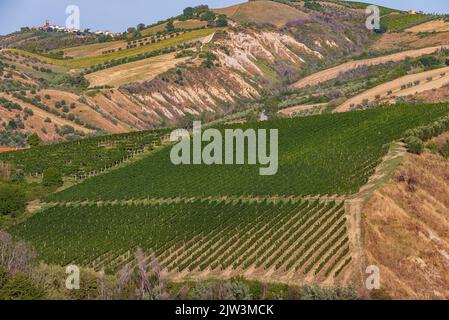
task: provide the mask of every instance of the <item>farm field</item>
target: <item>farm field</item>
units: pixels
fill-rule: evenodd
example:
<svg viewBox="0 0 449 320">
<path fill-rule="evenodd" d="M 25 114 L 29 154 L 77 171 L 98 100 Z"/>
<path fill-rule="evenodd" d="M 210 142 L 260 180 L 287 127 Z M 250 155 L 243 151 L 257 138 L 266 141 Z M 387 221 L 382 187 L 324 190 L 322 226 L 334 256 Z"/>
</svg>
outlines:
<svg viewBox="0 0 449 320">
<path fill-rule="evenodd" d="M 437 46 L 405 51 L 375 58 L 351 61 L 328 69 L 323 70 L 306 77 L 291 85 L 291 89 L 299 89 L 308 86 L 313 86 L 336 78 L 340 74 L 357 68 L 363 66 L 377 65 L 393 61 L 401 61 L 410 58 L 414 58 L 434 53 L 444 48 L 449 50 L 449 45 L 442 46 Z"/>
<path fill-rule="evenodd" d="M 191 165 L 175 166 L 170 161 L 170 148 L 165 148 L 142 160 L 116 171 L 90 179 L 60 193 L 49 196 L 47 201 L 113 200 L 118 199 L 144 199 L 150 197 L 205 196 L 246 195 L 252 196 L 329 195 L 342 195 L 355 193 L 366 183 L 388 149 L 388 144 L 400 138 L 405 130 L 429 123 L 449 113 L 448 105 L 398 105 L 396 106 L 350 113 L 328 114 L 324 115 L 230 126 L 232 128 L 279 129 L 279 170 L 275 176 L 259 176 L 259 166 L 244 165 L 222 166 L 199 166 Z"/>
<path fill-rule="evenodd" d="M 110 68 L 88 74 L 86 77 L 89 81 L 91 87 L 100 86 L 107 86 L 118 87 L 124 84 L 151 80 L 160 74 L 165 72 L 188 59 L 190 57 L 175 59 L 175 53 L 170 53 L 172 54 L 163 55 L 150 58 Z"/>
<path fill-rule="evenodd" d="M 226 8 L 212 10 L 218 14 L 224 14 L 236 21 L 240 23 L 248 23 L 267 24 L 269 23 L 281 27 L 286 25 L 290 21 L 302 19 L 307 17 L 307 14 L 294 8 L 291 6 L 281 3 L 269 1 L 252 1 L 236 5 Z"/>
<path fill-rule="evenodd" d="M 442 19 L 440 20 L 435 20 L 428 22 L 423 23 L 407 29 L 404 31 L 409 32 L 417 33 L 424 32 L 448 32 L 449 30 L 449 22 Z"/>
<path fill-rule="evenodd" d="M 178 21 L 174 21 L 174 27 L 180 29 L 194 29 L 204 27 L 208 26 L 207 25 L 207 21 L 193 20 L 180 21 L 176 20 Z M 162 23 L 152 27 L 142 30 L 142 35 L 145 36 L 156 34 L 159 32 L 162 32 L 166 30 L 166 27 L 167 23 Z"/>
<path fill-rule="evenodd" d="M 159 145 L 161 137 L 167 133 L 167 129 L 158 131 L 146 131 L 89 138 L 74 142 L 65 142 L 56 144 L 46 145 L 10 152 L 0 153 L 0 161 L 14 164 L 23 169 L 25 173 L 31 175 L 40 174 L 49 167 L 53 167 L 61 171 L 64 176 L 73 175 L 82 176 L 92 172 L 106 169 L 118 164 L 137 153 L 140 153 L 149 148 Z"/>
<path fill-rule="evenodd" d="M 381 17 L 381 25 L 386 26 L 387 30 L 391 32 L 395 32 L 403 30 L 433 19 L 436 17 L 431 15 L 426 14 L 422 14 L 418 13 L 419 14 L 397 13 L 390 13 L 392 14 L 385 15 Z"/>
<path fill-rule="evenodd" d="M 154 204 L 130 204 L 102 205 L 90 204 L 78 206 L 58 205 L 36 214 L 26 222 L 12 229 L 13 234 L 33 243 L 41 256 L 46 262 L 64 265 L 71 263 L 114 271 L 133 260 L 132 254 L 138 246 L 148 253 L 153 252 L 168 273 L 191 272 L 219 272 L 238 270 L 264 273 L 273 270 L 282 273 L 296 274 L 296 278 L 303 278 L 307 275 L 323 279 L 338 277 L 351 261 L 350 248 L 344 202 L 328 202 L 316 200 L 290 201 L 273 203 L 266 200 L 261 202 L 229 201 L 224 200 L 210 201 L 196 200 L 189 202 Z"/>
<path fill-rule="evenodd" d="M 149 52 L 168 48 L 176 45 L 201 39 L 210 35 L 223 28 L 211 28 L 209 29 L 203 29 L 190 31 L 176 37 L 163 40 L 157 43 L 145 46 L 118 51 L 108 54 L 91 57 L 84 57 L 75 59 L 63 60 L 54 59 L 16 49 L 7 49 L 10 51 L 18 53 L 25 56 L 33 57 L 45 62 L 66 67 L 72 69 L 82 69 L 103 63 L 107 61 L 128 57 L 130 57 Z"/>
<path fill-rule="evenodd" d="M 405 76 L 382 84 L 366 91 L 350 99 L 343 104 L 337 107 L 333 112 L 344 112 L 350 110 L 351 106 L 355 106 L 361 104 L 365 101 L 372 102 L 378 100 L 383 100 L 385 99 L 390 100 L 394 97 L 406 96 L 424 92 L 428 90 L 441 88 L 443 86 L 449 83 L 449 67 L 445 67 L 420 73 Z"/>
</svg>

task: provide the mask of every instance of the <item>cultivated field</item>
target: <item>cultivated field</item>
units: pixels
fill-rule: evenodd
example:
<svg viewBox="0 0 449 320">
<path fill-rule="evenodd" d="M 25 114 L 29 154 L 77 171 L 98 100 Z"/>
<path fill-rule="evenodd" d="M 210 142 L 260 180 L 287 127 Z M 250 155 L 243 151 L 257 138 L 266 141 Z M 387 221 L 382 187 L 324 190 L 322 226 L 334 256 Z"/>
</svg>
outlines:
<svg viewBox="0 0 449 320">
<path fill-rule="evenodd" d="M 8 49 L 9 51 L 16 52 L 22 55 L 36 58 L 47 63 L 63 66 L 72 69 L 84 69 L 95 65 L 102 64 L 107 61 L 128 57 L 136 56 L 142 54 L 153 51 L 165 49 L 180 44 L 199 40 L 212 34 L 219 30 L 223 30 L 220 28 L 212 28 L 208 29 L 204 29 L 189 31 L 179 36 L 160 41 L 160 42 L 140 47 L 118 51 L 108 54 L 91 57 L 84 57 L 75 59 L 63 60 L 54 59 L 16 49 Z"/>
<path fill-rule="evenodd" d="M 351 109 L 351 106 L 356 106 L 368 101 L 369 102 L 384 100 L 390 100 L 396 97 L 412 95 L 434 89 L 440 88 L 449 83 L 449 67 L 445 67 L 429 71 L 405 76 L 380 85 L 366 91 L 348 100 L 343 104 L 337 107 L 334 111 L 337 112 L 345 112 Z"/>
<path fill-rule="evenodd" d="M 188 20 L 184 21 L 174 21 L 174 24 L 175 28 L 182 29 L 193 29 L 205 27 L 207 26 L 207 21 L 193 20 Z M 145 36 L 156 34 L 159 32 L 163 32 L 166 31 L 166 27 L 167 23 L 162 23 L 152 27 L 142 30 L 142 35 Z"/>
<path fill-rule="evenodd" d="M 341 113 L 230 126 L 235 128 L 279 129 L 279 170 L 275 176 L 259 176 L 259 166 L 250 165 L 216 166 L 173 165 L 170 160 L 170 148 L 163 149 L 142 160 L 116 171 L 87 180 L 80 184 L 57 194 L 49 196 L 48 201 L 116 200 L 121 199 L 169 198 L 179 196 L 187 197 L 228 196 L 271 196 L 342 195 L 355 193 L 364 185 L 388 150 L 388 143 L 399 139 L 405 130 L 428 123 L 448 113 L 449 109 L 446 105 L 399 105 L 399 106 L 349 113 Z"/>
<path fill-rule="evenodd" d="M 412 27 L 405 30 L 407 32 L 419 33 L 424 32 L 445 32 L 449 31 L 449 22 L 441 19 L 442 20 L 436 20 L 417 25 L 417 26 Z"/>
<path fill-rule="evenodd" d="M 248 23 L 250 22 L 260 24 L 272 24 L 278 27 L 285 26 L 290 21 L 306 18 L 309 15 L 292 7 L 281 3 L 269 1 L 254 1 L 235 5 L 227 8 L 219 9 L 214 9 L 213 11 L 219 14 L 225 14 L 230 18 L 240 23 Z"/>
<path fill-rule="evenodd" d="M 87 204 L 74 206 L 58 205 L 37 214 L 24 223 L 11 230 L 13 234 L 31 242 L 45 261 L 61 265 L 72 263 L 95 268 L 116 271 L 125 264 L 133 261 L 135 249 L 139 246 L 149 253 L 154 252 L 168 274 L 186 273 L 215 275 L 236 273 L 259 274 L 283 274 L 296 280 L 336 278 L 345 270 L 351 261 L 350 248 L 344 202 L 304 200 L 274 202 L 264 201 L 258 202 L 217 200 L 213 201 L 196 200 L 188 202 L 149 204 Z M 53 232 L 45 232 L 50 225 Z"/>
<path fill-rule="evenodd" d="M 0 161 L 8 163 L 12 163 L 29 175 L 42 174 L 42 172 L 50 167 L 57 168 L 64 176 L 75 175 L 81 178 L 89 174 L 98 173 L 121 163 L 135 155 L 149 150 L 161 144 L 161 139 L 169 130 L 160 130 L 158 131 L 145 131 L 89 138 L 74 142 L 66 142 L 48 145 L 44 145 L 22 150 L 0 154 Z"/>
<path fill-rule="evenodd" d="M 119 87 L 124 84 L 150 80 L 163 73 L 175 67 L 179 64 L 186 61 L 188 57 L 177 59 L 175 59 L 175 53 L 170 53 L 172 54 L 163 55 L 142 60 L 114 67 L 99 71 L 86 75 L 86 77 L 89 81 L 91 87 L 108 85 L 107 86 Z"/>
<path fill-rule="evenodd" d="M 448 44 L 443 46 L 438 46 L 419 49 L 406 51 L 384 56 L 369 59 L 357 60 L 348 62 L 329 69 L 318 72 L 306 77 L 291 85 L 291 88 L 298 89 L 308 86 L 313 86 L 336 78 L 340 74 L 357 68 L 361 66 L 377 65 L 392 61 L 400 61 L 409 57 L 413 58 L 434 53 L 443 48 L 449 48 Z"/>
</svg>

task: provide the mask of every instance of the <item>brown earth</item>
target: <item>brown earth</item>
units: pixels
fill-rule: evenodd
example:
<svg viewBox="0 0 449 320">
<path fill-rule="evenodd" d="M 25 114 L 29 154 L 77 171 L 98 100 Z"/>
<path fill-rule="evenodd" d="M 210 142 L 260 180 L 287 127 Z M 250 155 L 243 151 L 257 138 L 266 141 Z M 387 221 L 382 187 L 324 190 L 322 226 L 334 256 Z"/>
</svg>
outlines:
<svg viewBox="0 0 449 320">
<path fill-rule="evenodd" d="M 307 86 L 313 86 L 336 78 L 341 73 L 355 69 L 361 66 L 366 66 L 382 64 L 392 61 L 400 61 L 410 57 L 410 58 L 417 57 L 433 53 L 443 48 L 449 48 L 449 44 L 445 46 L 437 46 L 401 52 L 375 58 L 352 61 L 313 74 L 300 80 L 292 85 L 291 86 L 292 89 L 296 89 L 303 88 Z"/>
<path fill-rule="evenodd" d="M 442 19 L 440 20 L 435 20 L 421 24 L 418 25 L 407 29 L 404 31 L 409 32 L 417 33 L 424 32 L 445 32 L 449 31 L 449 22 L 446 21 Z"/>
<path fill-rule="evenodd" d="M 436 103 L 449 102 L 449 85 L 448 87 L 447 85 L 440 88 L 436 89 L 429 90 L 413 95 L 413 99 L 419 102 L 432 103 Z"/>
<path fill-rule="evenodd" d="M 380 268 L 381 286 L 395 299 L 449 299 L 449 235 L 449 164 L 447 160 L 435 155 L 427 153 L 420 156 L 408 154 L 404 163 L 396 172 L 394 179 L 377 191 L 373 195 L 364 208 L 362 217 L 365 253 L 367 260 L 367 265 L 375 265 Z"/>
<path fill-rule="evenodd" d="M 307 14 L 287 5 L 281 3 L 270 1 L 252 1 L 225 8 L 212 10 L 219 14 L 225 14 L 230 18 L 240 23 L 246 23 L 250 22 L 260 24 L 271 24 L 281 28 L 291 21 L 307 18 Z"/>
<path fill-rule="evenodd" d="M 449 44 L 449 32 L 439 32 L 426 34 L 421 36 L 415 33 L 409 32 L 402 32 L 400 33 L 387 33 L 382 36 L 372 47 L 373 49 L 381 51 L 401 50 L 408 49 L 415 49 L 427 47 L 431 46 L 444 45 Z"/>
<path fill-rule="evenodd" d="M 383 101 L 385 98 L 387 102 L 394 102 L 394 97 L 408 96 L 434 89 L 440 88 L 449 83 L 449 67 L 445 67 L 429 71 L 405 76 L 380 85 L 366 91 L 348 100 L 344 103 L 336 108 L 333 112 L 344 112 L 348 111 L 353 107 L 361 104 L 365 101 L 371 102 L 375 100 Z M 413 84 L 411 87 L 403 89 L 402 86 L 406 85 L 411 83 Z M 415 81 L 419 81 L 419 85 L 415 85 Z M 430 77 L 432 80 L 429 81 Z"/>
</svg>

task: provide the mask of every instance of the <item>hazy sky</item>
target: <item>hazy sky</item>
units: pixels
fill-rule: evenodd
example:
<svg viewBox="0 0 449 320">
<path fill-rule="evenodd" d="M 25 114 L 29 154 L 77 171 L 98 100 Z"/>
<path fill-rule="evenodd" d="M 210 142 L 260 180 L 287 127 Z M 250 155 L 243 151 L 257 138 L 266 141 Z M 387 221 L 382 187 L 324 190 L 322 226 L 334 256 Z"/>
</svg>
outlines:
<svg viewBox="0 0 449 320">
<path fill-rule="evenodd" d="M 23 26 L 41 26 L 44 20 L 49 19 L 53 24 L 64 25 L 66 18 L 65 8 L 69 5 L 78 5 L 81 12 L 81 27 L 93 30 L 109 30 L 120 33 L 130 26 L 134 26 L 140 22 L 148 24 L 179 14 L 185 7 L 203 4 L 207 4 L 213 8 L 223 7 L 242 2 L 244 0 L 0 0 L 0 34 L 6 34 L 18 30 Z M 430 12 L 449 13 L 449 0 L 372 0 L 368 2 L 403 9 L 413 8 Z"/>
</svg>

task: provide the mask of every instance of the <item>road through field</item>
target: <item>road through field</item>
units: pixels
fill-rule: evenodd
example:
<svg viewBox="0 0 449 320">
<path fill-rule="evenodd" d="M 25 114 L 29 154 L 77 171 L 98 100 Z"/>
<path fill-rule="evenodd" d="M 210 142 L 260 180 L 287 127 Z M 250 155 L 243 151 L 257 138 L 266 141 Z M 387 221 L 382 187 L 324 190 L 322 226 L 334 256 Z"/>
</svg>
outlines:
<svg viewBox="0 0 449 320">
<path fill-rule="evenodd" d="M 351 109 L 351 106 L 355 106 L 365 101 L 371 102 L 377 99 L 381 100 L 381 99 L 412 95 L 418 93 L 433 89 L 437 89 L 449 83 L 449 67 L 445 67 L 437 69 L 405 76 L 380 85 L 366 91 L 348 100 L 344 103 L 336 108 L 333 112 L 345 112 Z"/>
<path fill-rule="evenodd" d="M 443 46 L 436 46 L 413 50 L 405 51 L 389 55 L 368 59 L 352 61 L 339 65 L 335 67 L 318 72 L 306 77 L 291 85 L 290 88 L 295 89 L 300 89 L 309 86 L 313 86 L 336 78 L 341 73 L 355 69 L 361 66 L 366 66 L 382 64 L 392 61 L 400 61 L 409 57 L 412 58 L 419 57 L 424 55 L 431 54 L 443 48 L 449 49 L 449 45 L 445 45 Z"/>
</svg>

